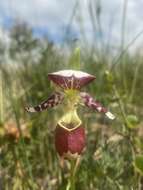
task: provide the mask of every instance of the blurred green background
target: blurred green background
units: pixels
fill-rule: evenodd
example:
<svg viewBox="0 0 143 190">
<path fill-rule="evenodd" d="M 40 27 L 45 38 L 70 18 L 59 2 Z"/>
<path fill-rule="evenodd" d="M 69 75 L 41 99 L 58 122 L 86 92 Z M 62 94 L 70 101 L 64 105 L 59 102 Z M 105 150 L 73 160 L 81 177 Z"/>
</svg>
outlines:
<svg viewBox="0 0 143 190">
<path fill-rule="evenodd" d="M 78 22 L 82 39 L 75 38 L 69 34 L 70 25 L 74 19 L 79 7 L 77 1 L 72 10 L 69 24 L 65 29 L 63 42 L 58 44 L 46 36 L 42 36 L 38 37 L 34 35 L 32 27 L 25 22 L 16 19 L 7 30 L 9 35 L 9 39 L 8 46 L 5 39 L 0 39 L 0 189 L 7 190 L 37 190 L 66 190 L 67 181 L 69 176 L 68 163 L 64 169 L 61 169 L 59 159 L 54 146 L 54 130 L 57 122 L 60 116 L 60 106 L 41 113 L 29 114 L 25 112 L 24 107 L 27 105 L 35 105 L 46 99 L 54 90 L 54 86 L 50 82 L 47 77 L 48 73 L 60 70 L 76 68 L 76 66 L 79 62 L 79 58 L 74 53 L 76 48 L 80 48 L 80 60 L 81 70 L 87 72 L 96 76 L 96 80 L 87 87 L 85 91 L 89 92 L 112 112 L 116 117 L 115 121 L 110 121 L 102 115 L 85 108 L 79 108 L 79 114 L 86 128 L 87 138 L 87 145 L 85 153 L 82 156 L 82 160 L 76 175 L 76 190 L 141 190 L 143 187 L 143 116 L 143 64 L 142 60 L 143 56 L 138 49 L 129 50 L 134 47 L 135 41 L 140 39 L 142 32 L 137 33 L 128 43 L 125 43 L 125 35 L 127 0 L 122 5 L 121 34 L 120 43 L 110 44 L 110 39 L 105 45 L 102 36 L 101 20 L 102 8 L 99 0 L 94 8 L 89 2 L 90 21 L 93 28 L 93 34 L 98 31 L 99 38 L 95 35 L 95 43 L 88 43 L 88 39 L 84 38 L 84 31 L 81 24 L 85 24 L 81 17 Z"/>
</svg>

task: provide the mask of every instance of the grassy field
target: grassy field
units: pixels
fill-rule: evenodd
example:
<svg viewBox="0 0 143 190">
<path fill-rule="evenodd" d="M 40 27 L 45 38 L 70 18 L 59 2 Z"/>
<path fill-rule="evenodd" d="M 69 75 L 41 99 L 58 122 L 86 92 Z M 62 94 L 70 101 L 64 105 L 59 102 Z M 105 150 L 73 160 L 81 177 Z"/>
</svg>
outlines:
<svg viewBox="0 0 143 190">
<path fill-rule="evenodd" d="M 54 144 L 54 132 L 56 124 L 61 114 L 61 106 L 40 113 L 30 114 L 23 109 L 27 105 L 35 105 L 44 100 L 54 91 L 54 87 L 47 78 L 47 74 L 51 72 L 66 69 L 75 68 L 80 59 L 74 55 L 75 45 L 69 44 L 68 53 L 62 49 L 58 49 L 54 44 L 45 39 L 41 40 L 33 37 L 32 32 L 28 27 L 16 25 L 11 30 L 11 42 L 7 51 L 0 43 L 0 189 L 7 190 L 68 190 L 68 182 L 70 174 L 69 170 L 70 166 L 66 159 L 63 169 L 61 166 L 59 157 L 56 152 Z M 126 47 L 121 50 L 115 57 L 105 51 L 100 51 L 94 47 L 90 49 L 81 48 L 80 62 L 81 66 L 81 70 L 87 72 L 96 76 L 96 80 L 84 90 L 88 91 L 114 113 L 116 117 L 115 121 L 110 121 L 103 115 L 88 109 L 79 108 L 79 114 L 84 124 L 87 136 L 86 149 L 81 157 L 81 161 L 77 170 L 75 177 L 75 185 L 77 190 L 141 190 L 143 187 L 143 130 L 143 99 L 143 64 L 142 60 L 143 56 L 138 53 L 131 55 Z"/>
</svg>

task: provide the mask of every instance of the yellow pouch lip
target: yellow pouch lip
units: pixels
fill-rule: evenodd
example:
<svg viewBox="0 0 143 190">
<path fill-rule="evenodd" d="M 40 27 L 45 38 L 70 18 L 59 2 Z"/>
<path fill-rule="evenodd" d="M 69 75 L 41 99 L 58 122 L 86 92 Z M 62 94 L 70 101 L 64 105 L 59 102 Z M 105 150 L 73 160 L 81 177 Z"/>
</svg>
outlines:
<svg viewBox="0 0 143 190">
<path fill-rule="evenodd" d="M 76 109 L 72 110 L 67 113 L 59 120 L 58 125 L 68 131 L 72 131 L 79 127 L 79 125 L 80 127 L 82 123 L 79 117 L 78 117 Z M 71 128 L 72 129 L 65 127 L 66 126 L 62 123 L 64 123 L 68 124 L 75 123 L 75 127 Z"/>
</svg>

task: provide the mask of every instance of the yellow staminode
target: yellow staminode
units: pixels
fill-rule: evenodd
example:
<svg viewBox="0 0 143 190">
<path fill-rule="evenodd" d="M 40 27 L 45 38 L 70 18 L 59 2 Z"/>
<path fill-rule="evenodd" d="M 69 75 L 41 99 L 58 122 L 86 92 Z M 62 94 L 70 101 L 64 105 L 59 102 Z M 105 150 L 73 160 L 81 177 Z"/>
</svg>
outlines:
<svg viewBox="0 0 143 190">
<path fill-rule="evenodd" d="M 73 109 L 73 108 L 77 103 L 78 105 L 79 99 L 80 101 L 79 91 L 74 89 L 67 89 L 63 92 L 65 92 L 65 100 L 67 100 L 67 107 L 69 107 Z"/>
</svg>

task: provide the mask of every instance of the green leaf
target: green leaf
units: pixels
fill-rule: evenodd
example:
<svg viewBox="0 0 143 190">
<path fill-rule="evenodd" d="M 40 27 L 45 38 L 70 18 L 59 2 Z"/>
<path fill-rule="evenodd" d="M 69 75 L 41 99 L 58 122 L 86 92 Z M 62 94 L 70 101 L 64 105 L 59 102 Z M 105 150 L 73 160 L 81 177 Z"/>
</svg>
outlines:
<svg viewBox="0 0 143 190">
<path fill-rule="evenodd" d="M 126 123 L 127 127 L 131 128 L 131 129 L 139 127 L 136 125 L 140 122 L 139 121 L 136 115 L 128 115 L 126 118 Z"/>
<path fill-rule="evenodd" d="M 140 172 L 141 175 L 143 175 L 143 155 L 137 155 L 134 162 L 134 165 L 138 172 Z"/>
<path fill-rule="evenodd" d="M 77 47 L 77 49 L 76 47 L 73 53 L 70 58 L 69 63 L 69 68 L 75 70 L 80 70 L 81 69 L 80 64 L 80 48 Z"/>
<path fill-rule="evenodd" d="M 113 74 L 108 70 L 106 70 L 105 73 L 106 80 L 110 83 L 113 83 L 114 79 Z"/>
<path fill-rule="evenodd" d="M 143 150 L 143 141 L 142 137 L 135 137 L 134 140 L 134 142 L 137 147 L 138 148 L 142 150 Z"/>
</svg>

